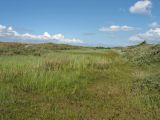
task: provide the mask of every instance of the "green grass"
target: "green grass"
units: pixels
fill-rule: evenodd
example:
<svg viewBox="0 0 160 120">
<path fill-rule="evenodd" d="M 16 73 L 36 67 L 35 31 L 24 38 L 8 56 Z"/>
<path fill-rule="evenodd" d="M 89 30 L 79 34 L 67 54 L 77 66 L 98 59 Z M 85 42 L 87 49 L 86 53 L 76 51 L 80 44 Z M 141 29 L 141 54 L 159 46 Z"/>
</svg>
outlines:
<svg viewBox="0 0 160 120">
<path fill-rule="evenodd" d="M 159 46 L 147 45 L 136 46 L 129 48 L 112 49 L 86 48 L 70 46 L 60 45 L 49 44 L 31 45 L 31 48 L 26 48 L 26 44 L 20 44 L 20 48 L 14 45 L 10 48 L 10 43 L 7 43 L 7 48 L 4 43 L 0 45 L 1 54 L 0 59 L 0 119 L 3 120 L 136 120 L 160 120 L 160 74 L 159 70 L 160 66 L 159 59 L 160 61 L 159 50 Z M 33 48 L 41 55 L 33 54 Z M 14 54 L 8 54 L 8 53 L 14 51 Z M 151 51 L 149 54 L 146 50 Z M 153 58 L 149 58 L 151 54 Z M 21 52 L 16 53 L 17 50 Z"/>
</svg>

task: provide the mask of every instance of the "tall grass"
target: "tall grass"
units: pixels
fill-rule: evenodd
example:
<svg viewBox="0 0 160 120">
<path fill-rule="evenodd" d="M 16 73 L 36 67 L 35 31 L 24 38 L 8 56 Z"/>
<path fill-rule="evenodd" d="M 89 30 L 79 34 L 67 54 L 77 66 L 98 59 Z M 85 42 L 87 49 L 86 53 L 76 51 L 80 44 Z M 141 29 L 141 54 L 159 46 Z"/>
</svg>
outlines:
<svg viewBox="0 0 160 120">
<path fill-rule="evenodd" d="M 4 56 L 0 56 L 0 119 L 5 120 L 18 120 L 22 119 L 33 120 L 37 119 L 39 120 L 43 119 L 60 120 L 95 120 L 130 119 L 128 120 L 137 119 L 159 119 L 160 106 L 159 84 L 159 70 L 158 72 L 159 65 L 147 66 L 149 67 L 134 66 L 129 63 L 126 58 L 119 54 L 119 51 L 111 49 L 92 49 L 88 48 L 84 49 L 64 51 L 51 51 L 48 53 L 37 56 L 30 55 L 26 56 L 22 55 Z M 155 71 L 153 75 L 151 71 Z"/>
</svg>

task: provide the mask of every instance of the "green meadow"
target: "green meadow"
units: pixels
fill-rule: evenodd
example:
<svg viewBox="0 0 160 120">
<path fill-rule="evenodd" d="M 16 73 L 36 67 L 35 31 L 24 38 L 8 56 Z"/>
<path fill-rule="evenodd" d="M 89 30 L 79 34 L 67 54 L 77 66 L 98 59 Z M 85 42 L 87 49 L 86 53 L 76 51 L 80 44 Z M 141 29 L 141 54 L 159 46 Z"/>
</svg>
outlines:
<svg viewBox="0 0 160 120">
<path fill-rule="evenodd" d="M 7 43 L 0 43 L 0 120 L 160 120 L 160 45 L 151 45 L 143 43 L 135 46 L 131 46 L 123 48 L 83 47 L 48 43 L 44 44 L 29 44 Z"/>
</svg>

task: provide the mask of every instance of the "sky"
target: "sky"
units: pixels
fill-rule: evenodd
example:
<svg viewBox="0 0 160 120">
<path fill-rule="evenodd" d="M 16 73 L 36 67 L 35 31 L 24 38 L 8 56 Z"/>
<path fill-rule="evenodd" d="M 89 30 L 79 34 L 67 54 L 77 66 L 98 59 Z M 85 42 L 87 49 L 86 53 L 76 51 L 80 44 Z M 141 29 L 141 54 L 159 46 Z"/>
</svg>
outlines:
<svg viewBox="0 0 160 120">
<path fill-rule="evenodd" d="M 0 41 L 15 42 L 23 42 L 36 43 L 45 42 L 62 43 L 79 45 L 94 46 L 125 46 L 129 45 L 136 44 L 145 40 L 149 43 L 160 43 L 160 0 L 97 0 L 0 0 Z"/>
</svg>

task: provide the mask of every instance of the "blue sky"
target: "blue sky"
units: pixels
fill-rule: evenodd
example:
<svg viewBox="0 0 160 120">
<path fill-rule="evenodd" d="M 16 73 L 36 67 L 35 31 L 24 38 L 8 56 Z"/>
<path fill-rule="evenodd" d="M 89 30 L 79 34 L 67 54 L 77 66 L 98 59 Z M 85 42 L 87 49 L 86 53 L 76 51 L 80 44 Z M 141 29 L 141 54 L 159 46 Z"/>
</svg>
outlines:
<svg viewBox="0 0 160 120">
<path fill-rule="evenodd" d="M 110 0 L 0 0 L 0 41 L 37 42 L 56 42 L 72 44 L 103 46 L 122 46 L 134 44 L 145 40 L 152 43 L 160 43 L 160 27 L 159 23 L 160 19 L 160 0 L 116 0 L 118 1 Z"/>
</svg>

